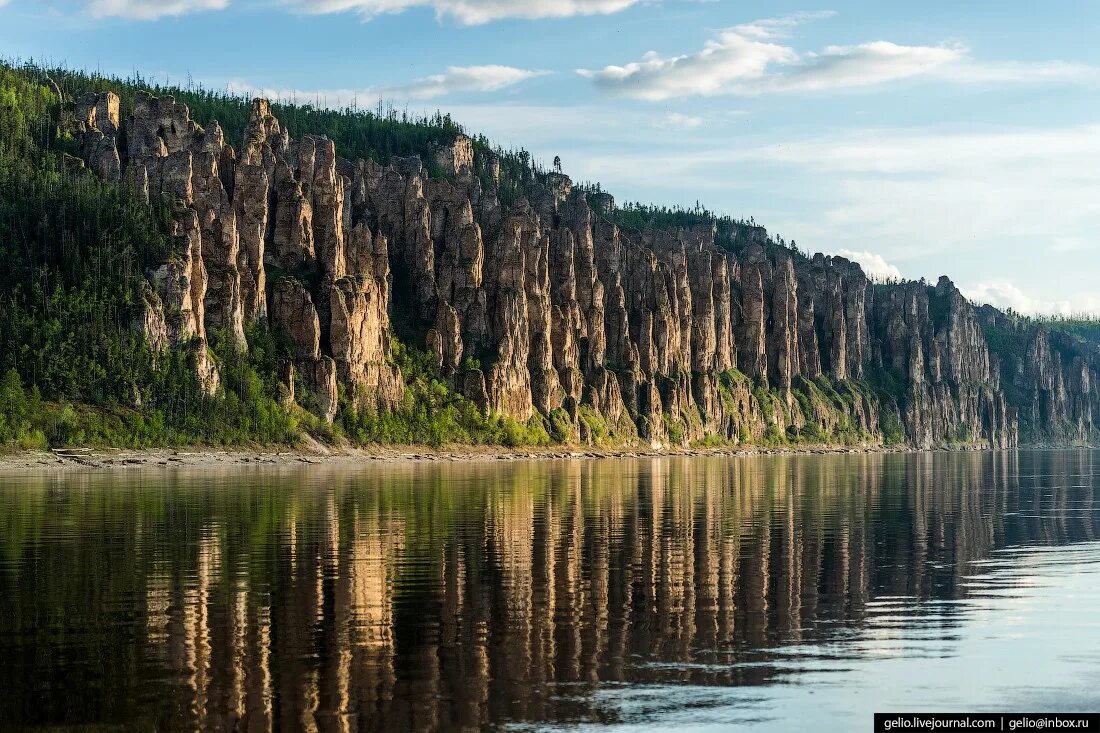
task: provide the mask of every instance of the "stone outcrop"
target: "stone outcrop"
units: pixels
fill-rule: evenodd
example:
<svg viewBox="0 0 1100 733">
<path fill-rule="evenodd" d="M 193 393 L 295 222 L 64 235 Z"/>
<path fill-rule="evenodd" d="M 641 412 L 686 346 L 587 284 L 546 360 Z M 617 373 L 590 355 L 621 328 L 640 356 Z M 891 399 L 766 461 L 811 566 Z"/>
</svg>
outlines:
<svg viewBox="0 0 1100 733">
<path fill-rule="evenodd" d="M 293 142 L 263 99 L 255 101 L 239 156 L 215 121 L 204 128 L 191 119 L 188 107 L 170 98 L 137 93 L 131 115 L 121 121 L 118 96 L 108 93 L 81 97 L 75 104 L 73 127 L 89 169 L 104 179 L 124 182 L 145 198 L 164 197 L 174 204 L 175 255 L 150 274 L 139 326 L 153 350 L 175 347 L 188 349 L 200 384 L 211 395 L 219 389 L 218 371 L 207 344 L 216 332 L 239 349 L 247 348 L 247 326 L 265 320 L 293 343 L 290 363 L 285 365 L 286 393 L 310 401 L 330 421 L 336 413 L 340 382 L 352 401 L 366 400 L 377 409 L 391 409 L 401 398 L 403 381 L 390 359 L 389 266 L 386 238 L 370 231 L 369 212 L 356 202 L 351 178 L 344 173 L 331 140 L 307 135 Z M 281 275 L 268 281 L 268 268 L 275 268 Z M 451 156 L 461 161 L 461 150 Z"/>
<path fill-rule="evenodd" d="M 805 257 L 770 241 L 764 229 L 747 224 L 723 233 L 711 222 L 688 228 L 626 229 L 615 224 L 614 198 L 579 189 L 562 173 L 529 174 L 515 202 L 501 201 L 501 161 L 462 135 L 417 157 L 394 158 L 387 164 L 341 158 L 332 140 L 308 134 L 293 140 L 264 100 L 256 100 L 239 152 L 229 145 L 216 122 L 200 127 L 183 104 L 139 94 L 129 117 L 121 119 L 118 98 L 109 93 L 80 98 L 74 121 L 86 166 L 105 179 L 128 182 L 144 197 L 165 196 L 176 202 L 176 256 L 151 274 L 139 325 L 154 348 L 188 347 L 202 353 L 215 332 L 244 348 L 250 324 L 264 321 L 288 337 L 292 353 L 282 371 L 287 396 L 332 420 L 341 393 L 362 408 L 389 411 L 401 402 L 404 383 L 389 354 L 393 334 L 432 355 L 439 377 L 485 412 L 556 426 L 565 438 L 592 441 L 605 437 L 664 445 L 711 438 L 756 443 L 794 438 L 873 443 L 900 438 L 919 448 L 958 442 L 1010 447 L 1018 440 L 1017 411 L 1005 394 L 1028 396 L 1018 420 L 1031 432 L 1056 421 L 1075 437 L 1092 433 L 1098 412 L 1096 357 L 1068 352 L 1040 330 L 1027 336 L 1027 353 L 1011 364 L 988 347 L 984 331 L 1000 314 L 976 310 L 945 277 L 937 284 L 872 285 L 858 265 L 838 257 Z M 211 391 L 218 385 L 209 359 L 195 361 Z"/>
<path fill-rule="evenodd" d="M 81 153 L 89 169 L 102 179 L 116 182 L 120 179 L 121 167 L 118 146 L 118 139 L 120 128 L 119 106 L 120 102 L 119 98 L 113 91 L 99 94 L 93 93 L 85 94 L 75 101 L 75 118 L 70 121 L 79 140 Z"/>
<path fill-rule="evenodd" d="M 1015 421 L 1009 413 L 1000 384 L 1000 375 L 990 354 L 976 311 L 949 280 L 943 276 L 933 289 L 920 282 L 882 288 L 872 306 L 874 328 L 878 335 L 875 362 L 879 369 L 901 377 L 904 389 L 897 402 L 889 407 L 899 409 L 907 434 L 914 445 L 924 448 L 951 442 L 970 442 L 981 437 L 995 447 L 1007 447 L 1016 443 Z"/>
<path fill-rule="evenodd" d="M 997 334 L 995 360 L 1006 394 L 1010 396 L 1013 410 L 1018 411 L 1020 440 L 1032 444 L 1095 443 L 1100 419 L 1100 391 L 1097 386 L 1100 375 L 1100 349 L 1095 342 L 1080 339 L 1011 317 L 989 306 L 983 306 L 978 313 L 982 323 Z"/>
</svg>

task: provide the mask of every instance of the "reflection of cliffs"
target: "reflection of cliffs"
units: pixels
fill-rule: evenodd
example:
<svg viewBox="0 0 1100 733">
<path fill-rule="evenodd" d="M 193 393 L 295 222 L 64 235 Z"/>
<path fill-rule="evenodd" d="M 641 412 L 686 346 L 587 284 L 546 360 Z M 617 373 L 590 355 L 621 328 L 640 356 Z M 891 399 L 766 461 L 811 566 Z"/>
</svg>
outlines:
<svg viewBox="0 0 1100 733">
<path fill-rule="evenodd" d="M 204 346 L 210 331 L 221 329 L 243 346 L 247 325 L 264 320 L 291 337 L 293 355 L 283 377 L 289 395 L 332 421 L 341 392 L 360 406 L 388 410 L 400 401 L 404 383 L 390 356 L 393 333 L 431 353 L 438 376 L 485 411 L 551 423 L 561 439 L 685 443 L 712 435 L 733 442 L 803 440 L 860 442 L 907 441 L 919 447 L 962 442 L 1004 447 L 1017 443 L 1017 408 L 1027 421 L 1070 420 L 1077 428 L 1065 437 L 1089 439 L 1098 405 L 1091 384 L 1100 360 L 1062 365 L 1064 398 L 1042 373 L 1021 375 L 1029 389 L 1067 403 L 1049 410 L 1031 401 L 1006 402 L 1002 361 L 991 355 L 975 310 L 949 281 L 873 286 L 855 263 L 819 255 L 809 259 L 769 242 L 763 229 L 744 225 L 731 242 L 711 223 L 684 228 L 619 227 L 612 197 L 581 192 L 561 173 L 524 171 L 515 204 L 502 202 L 501 160 L 464 136 L 434 148 L 428 160 L 395 157 L 388 165 L 341 158 L 332 140 L 307 134 L 294 141 L 263 100 L 256 100 L 241 147 L 231 147 L 216 122 L 199 127 L 183 103 L 139 93 L 128 117 L 111 92 L 82 96 L 75 104 L 77 136 L 88 166 L 100 176 L 176 202 L 177 256 L 151 275 L 139 324 L 153 345 L 186 348 L 207 391 L 217 390 L 219 375 Z"/>
<path fill-rule="evenodd" d="M 166 499 L 160 486 L 123 493 L 126 543 L 100 533 L 102 505 L 74 498 L 63 516 L 42 516 L 38 534 L 9 526 L 7 553 L 39 548 L 42 572 L 10 578 L 20 591 L 0 598 L 5 625 L 34 617 L 35 603 L 66 604 L 72 625 L 95 624 L 105 587 L 144 600 L 137 625 L 106 632 L 111 654 L 139 660 L 137 668 L 113 663 L 99 672 L 110 684 L 89 698 L 139 687 L 145 674 L 167 678 L 161 699 L 146 704 L 160 727 L 334 730 L 478 729 L 499 721 L 539 721 L 600 715 L 587 691 L 598 681 L 750 685 L 776 681 L 786 674 L 777 647 L 830 639 L 837 626 L 863 627 L 877 598 L 953 599 L 966 597 L 974 561 L 1005 545 L 1058 544 L 1097 539 L 1100 518 L 1077 509 L 1093 501 L 1094 453 L 1035 453 L 1027 465 L 1011 453 L 525 464 L 501 466 L 396 466 L 377 474 L 308 473 L 254 474 L 256 488 L 227 491 L 175 480 Z M 52 521 L 90 528 L 72 550 L 46 549 Z M 20 502 L 39 502 L 46 491 L 21 490 Z M 45 710 L 69 704 L 46 694 Z"/>
</svg>

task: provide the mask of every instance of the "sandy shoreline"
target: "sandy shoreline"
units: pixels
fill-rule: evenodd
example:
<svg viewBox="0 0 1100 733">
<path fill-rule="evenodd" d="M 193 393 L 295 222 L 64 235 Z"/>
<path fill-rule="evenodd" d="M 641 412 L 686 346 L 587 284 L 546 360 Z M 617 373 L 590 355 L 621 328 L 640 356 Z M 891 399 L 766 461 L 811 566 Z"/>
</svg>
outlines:
<svg viewBox="0 0 1100 733">
<path fill-rule="evenodd" d="M 579 447 L 507 448 L 496 446 L 460 446 L 437 448 L 410 446 L 329 449 L 318 444 L 315 449 L 224 449 L 204 447 L 130 450 L 73 448 L 0 454 L 0 471 L 81 470 L 110 469 L 255 466 L 298 466 L 314 464 L 355 466 L 384 463 L 521 461 L 528 460 L 579 460 L 629 458 L 728 456 L 854 454 L 912 452 L 911 448 L 885 448 L 881 446 L 832 446 L 685 448 L 656 450 L 643 448 L 601 449 Z M 983 450 L 979 446 L 955 450 Z"/>
</svg>

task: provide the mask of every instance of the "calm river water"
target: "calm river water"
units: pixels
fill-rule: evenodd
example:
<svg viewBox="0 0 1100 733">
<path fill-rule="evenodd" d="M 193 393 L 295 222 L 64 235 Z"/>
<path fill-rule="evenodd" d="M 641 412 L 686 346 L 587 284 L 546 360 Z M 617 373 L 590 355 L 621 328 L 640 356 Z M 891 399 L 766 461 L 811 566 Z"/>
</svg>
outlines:
<svg viewBox="0 0 1100 733">
<path fill-rule="evenodd" d="M 873 711 L 1073 710 L 1100 709 L 1100 451 L 965 453 L 374 465 L 358 470 L 321 466 L 0 475 L 0 726 L 99 726 L 147 729 L 358 730 L 728 729 L 734 724 L 756 730 L 870 731 Z"/>
</svg>

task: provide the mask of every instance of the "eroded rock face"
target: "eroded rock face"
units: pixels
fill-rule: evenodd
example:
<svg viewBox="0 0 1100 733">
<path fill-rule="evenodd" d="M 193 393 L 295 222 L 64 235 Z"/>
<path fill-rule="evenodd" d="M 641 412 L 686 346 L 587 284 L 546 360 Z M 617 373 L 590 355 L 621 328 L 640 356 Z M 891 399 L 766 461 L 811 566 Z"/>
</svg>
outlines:
<svg viewBox="0 0 1100 733">
<path fill-rule="evenodd" d="M 1003 353 L 992 361 L 1002 380 L 1018 397 L 1010 411 L 1018 411 L 1020 440 L 1033 444 L 1095 443 L 1100 413 L 1100 393 L 1097 389 L 1097 381 L 1100 377 L 1100 350 L 1094 345 L 1078 341 L 1063 333 L 1053 333 L 1044 327 L 1019 322 L 988 306 L 983 306 L 979 312 L 980 321 L 997 329 L 1006 343 Z"/>
<path fill-rule="evenodd" d="M 102 179 L 115 182 L 120 181 L 121 165 L 118 148 L 118 138 L 120 127 L 119 108 L 120 98 L 111 91 L 100 94 L 85 94 L 75 101 L 75 132 L 81 141 L 81 153 L 87 164 L 89 169 Z"/>
<path fill-rule="evenodd" d="M 897 406 L 913 445 L 925 448 L 952 442 L 970 442 L 981 439 L 998 448 L 1016 443 L 1014 423 L 1007 411 L 997 372 L 991 368 L 991 357 L 975 310 L 947 278 L 942 278 L 934 289 L 916 282 L 883 288 L 873 307 L 875 331 L 878 335 L 876 361 L 884 367 L 907 377 L 907 389 Z"/>
<path fill-rule="evenodd" d="M 272 218 L 273 190 L 277 163 L 276 150 L 283 151 L 288 143 L 278 122 L 271 114 L 269 104 L 264 100 L 255 100 L 240 157 L 236 162 L 233 173 L 233 205 L 237 221 L 239 240 L 238 256 L 243 314 L 245 321 L 253 321 L 264 318 L 267 314 L 265 257 L 268 249 L 268 239 L 273 222 Z"/>
<path fill-rule="evenodd" d="M 315 360 L 321 357 L 320 346 L 321 332 L 320 320 L 311 294 L 302 282 L 294 278 L 284 277 L 274 281 L 271 303 L 271 319 L 273 327 L 286 333 L 294 343 L 293 356 L 299 360 Z"/>
<path fill-rule="evenodd" d="M 474 155 L 473 140 L 463 135 L 458 135 L 450 144 L 444 145 L 435 150 L 433 155 L 434 161 L 441 169 L 450 174 L 460 174 L 465 171 L 473 170 L 474 163 Z"/>
<path fill-rule="evenodd" d="M 389 271 L 388 244 L 385 235 L 373 236 L 362 223 L 350 231 L 346 275 L 332 281 L 329 285 L 329 304 L 330 310 L 329 341 L 339 376 L 356 400 L 370 400 L 375 410 L 389 410 L 396 407 L 403 393 L 403 385 L 399 370 L 390 363 L 390 340 L 388 311 L 389 295 Z"/>
<path fill-rule="evenodd" d="M 432 353 L 440 377 L 484 410 L 523 421 L 541 419 L 582 440 L 639 439 L 657 445 L 682 444 L 716 435 L 735 443 L 814 435 L 823 440 L 881 441 L 880 422 L 895 417 L 911 444 L 923 447 L 961 441 L 1006 446 L 1016 442 L 1016 415 L 1005 403 L 1001 374 L 1032 395 L 1028 425 L 1056 419 L 1076 435 L 1092 432 L 1097 406 L 1095 360 L 1067 357 L 1040 332 L 1031 337 L 1028 358 L 1006 366 L 990 354 L 977 313 L 950 282 L 872 286 L 857 264 L 835 257 L 804 257 L 771 243 L 762 228 L 745 225 L 721 248 L 714 224 L 685 229 L 624 230 L 609 221 L 615 202 L 608 194 L 584 192 L 561 173 L 531 174 L 518 201 L 506 206 L 497 197 L 501 162 L 462 136 L 433 150 L 427 166 L 418 158 L 394 158 L 388 165 L 341 159 L 332 140 L 307 134 L 294 141 L 263 100 L 257 99 L 238 155 L 215 122 L 204 129 L 192 120 L 185 104 L 138 94 L 132 114 L 122 121 L 116 96 L 107 93 L 80 99 L 73 111 L 87 165 L 103 178 L 130 182 L 143 196 L 168 196 L 177 203 L 177 257 L 152 273 L 141 329 L 158 349 L 188 344 L 205 385 L 218 388 L 204 340 L 216 328 L 244 347 L 248 325 L 266 320 L 294 343 L 292 363 L 286 366 L 286 400 L 306 403 L 331 420 L 340 394 L 373 410 L 393 409 L 400 401 L 404 383 L 390 356 L 393 320 L 411 345 Z M 897 389 L 872 392 L 888 374 Z"/>
<path fill-rule="evenodd" d="M 299 394 L 308 393 L 329 420 L 337 409 L 338 383 L 344 383 L 352 400 L 367 400 L 378 409 L 390 409 L 400 401 L 404 386 L 397 368 L 390 363 L 390 267 L 386 236 L 371 230 L 377 219 L 357 192 L 330 139 L 307 135 L 294 143 L 263 100 L 255 100 L 239 157 L 216 122 L 205 129 L 192 120 L 187 106 L 170 98 L 137 93 L 131 115 L 121 121 L 118 96 L 108 93 L 83 97 L 74 104 L 73 124 L 89 168 L 103 179 L 128 182 L 142 197 L 165 197 L 175 203 L 176 257 L 148 274 L 150 283 L 138 326 L 154 349 L 187 348 L 199 382 L 210 395 L 218 389 L 217 369 L 206 344 L 207 334 L 216 329 L 245 349 L 247 324 L 266 320 L 289 335 L 294 345 L 294 363 L 287 373 L 287 395 L 294 396 L 293 373 L 299 375 Z M 469 140 L 450 151 L 452 163 L 468 169 L 472 164 L 472 145 Z M 355 178 L 361 190 L 372 168 L 360 162 Z M 270 284 L 266 272 L 270 266 L 286 274 Z"/>
<path fill-rule="evenodd" d="M 132 327 L 141 333 L 147 343 L 154 352 L 161 352 L 168 347 L 168 327 L 166 323 L 163 303 L 158 295 L 148 283 L 144 283 L 140 292 L 141 300 L 141 306 L 138 317 Z"/>
</svg>

